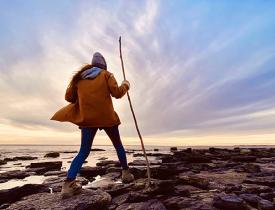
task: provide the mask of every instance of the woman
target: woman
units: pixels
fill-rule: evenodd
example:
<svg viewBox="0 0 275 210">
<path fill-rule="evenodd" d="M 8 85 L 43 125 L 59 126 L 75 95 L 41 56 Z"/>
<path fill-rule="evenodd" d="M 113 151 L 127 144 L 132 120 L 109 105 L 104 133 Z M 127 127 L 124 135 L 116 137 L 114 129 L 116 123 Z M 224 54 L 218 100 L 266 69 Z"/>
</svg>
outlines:
<svg viewBox="0 0 275 210">
<path fill-rule="evenodd" d="M 122 182 L 127 183 L 133 181 L 134 177 L 129 171 L 125 151 L 121 141 L 118 126 L 121 122 L 117 114 L 114 110 L 111 96 L 117 98 L 121 98 L 129 90 L 130 86 L 128 81 L 125 79 L 119 87 L 114 76 L 107 69 L 107 65 L 105 59 L 101 54 L 97 52 L 93 56 L 91 65 L 89 64 L 81 68 L 73 77 L 66 91 L 65 98 L 70 104 L 64 107 L 54 114 L 51 120 L 55 120 L 63 122 L 68 121 L 78 125 L 81 130 L 81 144 L 79 152 L 73 160 L 67 173 L 67 177 L 62 186 L 62 192 L 63 197 L 67 197 L 79 193 L 82 187 L 76 183 L 76 178 L 77 174 L 80 170 L 83 163 L 88 156 L 90 152 L 97 129 L 104 129 L 111 140 L 116 150 L 122 169 Z"/>
</svg>

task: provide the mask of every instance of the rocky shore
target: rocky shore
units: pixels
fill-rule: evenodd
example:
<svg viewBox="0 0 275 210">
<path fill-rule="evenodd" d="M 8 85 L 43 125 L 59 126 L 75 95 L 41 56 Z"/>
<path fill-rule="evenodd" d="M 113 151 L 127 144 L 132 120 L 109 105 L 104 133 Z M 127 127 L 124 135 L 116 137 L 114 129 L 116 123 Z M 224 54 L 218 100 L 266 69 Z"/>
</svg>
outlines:
<svg viewBox="0 0 275 210">
<path fill-rule="evenodd" d="M 208 210 L 275 210 L 275 148 L 242 148 L 226 149 L 211 147 L 207 149 L 196 149 L 190 148 L 179 150 L 175 147 L 171 147 L 171 153 L 163 154 L 157 149 L 148 152 L 149 157 L 154 157 L 151 161 L 151 171 L 152 181 L 150 187 L 146 186 L 146 162 L 142 159 L 137 159 L 129 163 L 130 169 L 135 177 L 135 182 L 127 184 L 121 184 L 121 169 L 118 161 L 106 160 L 102 159 L 96 166 L 83 166 L 77 179 L 83 186 L 83 193 L 66 199 L 61 199 L 60 195 L 61 185 L 67 173 L 61 170 L 62 166 L 62 161 L 33 162 L 23 170 L 8 171 L 0 174 L 0 184 L 13 179 L 21 179 L 35 174 L 49 177 L 41 184 L 26 184 L 22 186 L 9 189 L 0 190 L 0 209 L 67 209 L 80 209 L 125 210 Z M 141 151 L 127 151 L 134 157 L 142 157 Z M 58 153 L 48 153 L 44 157 L 52 158 L 59 157 Z M 14 157 L 14 160 L 22 159 L 33 160 L 37 157 Z M 10 159 L 0 159 L 0 165 L 4 165 L 9 161 L 14 161 Z"/>
</svg>

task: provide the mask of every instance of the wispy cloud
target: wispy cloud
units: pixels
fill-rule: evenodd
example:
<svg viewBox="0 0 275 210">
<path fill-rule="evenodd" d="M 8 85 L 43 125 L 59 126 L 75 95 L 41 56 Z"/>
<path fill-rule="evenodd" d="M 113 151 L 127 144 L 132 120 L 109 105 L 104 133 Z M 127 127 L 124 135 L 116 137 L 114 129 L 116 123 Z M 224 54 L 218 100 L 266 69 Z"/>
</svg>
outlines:
<svg viewBox="0 0 275 210">
<path fill-rule="evenodd" d="M 275 43 L 273 39 L 274 35 L 275 16 L 273 12 L 275 4 L 270 2 L 241 3 L 222 1 L 217 2 L 167 1 L 58 1 L 49 1 L 45 2 L 29 1 L 24 5 L 19 1 L 15 4 L 7 2 L 0 2 L 5 10 L 0 14 L 1 34 L 0 43 L 2 47 L 0 54 L 0 94 L 1 98 L 0 135 L 16 142 L 20 142 L 20 132 L 24 129 L 31 139 L 39 136 L 39 132 L 43 132 L 43 140 L 47 135 L 54 140 L 54 132 L 58 136 L 79 132 L 75 125 L 50 121 L 49 119 L 53 113 L 66 104 L 64 97 L 65 90 L 72 75 L 83 63 L 90 62 L 93 51 L 100 51 L 106 58 L 109 68 L 120 82 L 122 78 L 118 53 L 118 37 L 122 34 L 126 75 L 131 84 L 130 92 L 142 132 L 152 142 L 160 136 L 173 134 L 179 143 L 181 138 L 194 138 L 201 135 L 209 136 L 214 134 L 228 136 L 269 134 L 274 133 L 275 77 Z M 121 131 L 123 136 L 135 137 L 135 130 L 127 100 L 125 99 L 113 101 L 122 122 Z M 14 135 L 7 132 L 14 129 Z"/>
</svg>

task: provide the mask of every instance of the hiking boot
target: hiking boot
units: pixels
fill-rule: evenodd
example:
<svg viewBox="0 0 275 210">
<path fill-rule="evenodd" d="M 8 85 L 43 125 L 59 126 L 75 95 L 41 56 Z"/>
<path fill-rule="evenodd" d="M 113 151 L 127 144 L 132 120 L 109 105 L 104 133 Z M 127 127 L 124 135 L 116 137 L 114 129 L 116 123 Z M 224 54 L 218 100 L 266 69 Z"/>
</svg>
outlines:
<svg viewBox="0 0 275 210">
<path fill-rule="evenodd" d="M 122 172 L 122 182 L 125 183 L 129 183 L 133 181 L 134 179 L 133 173 L 132 175 L 129 170 L 130 169 L 123 169 Z"/>
<path fill-rule="evenodd" d="M 82 189 L 82 186 L 77 184 L 75 179 L 71 181 L 64 181 L 62 185 L 62 187 L 61 194 L 62 198 L 66 198 L 80 193 Z"/>
</svg>

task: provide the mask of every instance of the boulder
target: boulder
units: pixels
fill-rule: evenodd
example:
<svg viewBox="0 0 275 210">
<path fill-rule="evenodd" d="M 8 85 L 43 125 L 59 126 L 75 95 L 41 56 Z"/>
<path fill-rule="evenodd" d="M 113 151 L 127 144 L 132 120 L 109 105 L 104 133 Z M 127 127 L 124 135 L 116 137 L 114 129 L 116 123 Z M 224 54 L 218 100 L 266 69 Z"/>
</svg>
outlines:
<svg viewBox="0 0 275 210">
<path fill-rule="evenodd" d="M 170 195 L 174 192 L 175 188 L 176 180 L 162 180 L 152 179 L 151 182 L 151 184 L 149 188 L 144 188 L 141 192 L 148 195 L 153 196 L 160 194 L 165 195 Z"/>
<path fill-rule="evenodd" d="M 118 167 L 120 166 L 120 162 L 119 161 L 109 160 L 104 160 L 102 161 L 101 161 L 97 163 L 96 162 L 96 166 L 106 166 L 110 165 Z"/>
<path fill-rule="evenodd" d="M 47 168 L 49 170 L 60 170 L 62 166 L 62 161 L 56 161 L 54 162 L 42 162 L 32 163 L 28 166 L 25 167 L 29 168 Z"/>
<path fill-rule="evenodd" d="M 116 210 L 147 210 L 166 210 L 166 207 L 163 205 L 164 204 L 156 199 L 152 199 L 144 202 L 132 203 L 125 203 L 117 207 Z"/>
<path fill-rule="evenodd" d="M 104 175 L 106 172 L 106 168 L 104 167 L 99 167 L 97 166 L 95 167 L 86 166 L 81 168 L 79 174 L 80 172 L 80 175 L 86 178 L 90 178 L 95 177 L 99 175 Z"/>
<path fill-rule="evenodd" d="M 30 165 L 26 166 L 27 170 L 25 171 L 31 172 L 35 172 L 35 173 L 40 175 L 46 173 L 44 172 L 53 171 L 60 170 L 62 166 L 62 161 L 56 161 L 54 162 L 43 162 L 31 163 Z"/>
<path fill-rule="evenodd" d="M 48 158 L 48 157 L 52 158 L 56 158 L 60 156 L 60 153 L 58 152 L 50 152 L 46 154 L 45 155 L 44 157 Z"/>
<path fill-rule="evenodd" d="M 256 173 L 261 172 L 261 169 L 259 165 L 254 164 L 250 163 L 246 163 L 246 164 L 242 165 L 238 168 L 235 170 L 239 172 Z"/>
<path fill-rule="evenodd" d="M 164 205 L 169 209 L 174 210 L 187 209 L 191 209 L 190 207 L 194 204 L 199 202 L 196 199 L 184 197 L 182 196 L 171 196 L 164 200 L 163 201 Z"/>
<path fill-rule="evenodd" d="M 11 189 L 0 190 L 0 205 L 4 203 L 12 203 L 21 199 L 22 197 L 37 193 L 44 192 L 49 192 L 49 188 L 47 186 L 39 184 L 27 184 L 20 187 L 11 188 Z"/>
<path fill-rule="evenodd" d="M 275 207 L 274 203 L 268 200 L 262 199 L 260 201 L 259 199 L 258 205 L 258 209 L 261 210 L 274 210 L 275 208 Z"/>
<path fill-rule="evenodd" d="M 225 210 L 238 210 L 236 209 L 248 210 L 248 207 L 245 201 L 241 198 L 234 194 L 227 194 L 225 195 L 216 195 L 213 199 L 213 206 L 220 209 Z"/>
<path fill-rule="evenodd" d="M 257 195 L 255 194 L 251 194 L 247 193 L 245 194 L 240 194 L 239 197 L 246 201 L 248 203 L 252 206 L 256 208 L 258 204 L 258 202 L 261 198 Z"/>
<path fill-rule="evenodd" d="M 275 177 L 273 176 L 266 176 L 264 177 L 256 177 L 246 178 L 244 181 L 244 183 L 252 184 L 263 185 L 271 187 L 275 187 Z"/>
<path fill-rule="evenodd" d="M 171 175 L 172 176 L 176 175 L 178 171 L 177 172 L 177 167 L 175 166 L 168 166 L 162 165 L 158 167 L 151 168 L 151 174 L 153 178 L 160 179 L 171 179 Z"/>
<path fill-rule="evenodd" d="M 190 175 L 180 174 L 179 177 L 179 179 L 182 184 L 186 184 L 194 186 L 205 190 L 209 188 L 210 183 L 208 182 L 210 181 L 203 177 L 201 177 L 198 175 Z"/>
<path fill-rule="evenodd" d="M 30 173 L 25 171 L 17 170 L 12 170 L 14 171 L 9 171 L 1 173 L 0 174 L 0 180 L 18 179 L 24 179 L 26 177 L 30 176 Z"/>
<path fill-rule="evenodd" d="M 238 155 L 236 156 L 232 156 L 231 159 L 232 161 L 237 162 L 255 162 L 257 158 L 256 156 L 248 155 Z"/>
<path fill-rule="evenodd" d="M 70 197 L 66 199 L 62 199 L 60 193 L 51 194 L 49 193 L 40 193 L 26 197 L 21 201 L 16 202 L 7 208 L 9 210 L 17 210 L 22 209 L 26 210 L 37 209 L 42 209 L 75 210 L 104 209 L 111 203 L 111 196 L 107 193 L 100 190 L 96 190 L 83 189 L 83 192 L 77 195 Z"/>
</svg>

